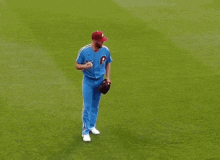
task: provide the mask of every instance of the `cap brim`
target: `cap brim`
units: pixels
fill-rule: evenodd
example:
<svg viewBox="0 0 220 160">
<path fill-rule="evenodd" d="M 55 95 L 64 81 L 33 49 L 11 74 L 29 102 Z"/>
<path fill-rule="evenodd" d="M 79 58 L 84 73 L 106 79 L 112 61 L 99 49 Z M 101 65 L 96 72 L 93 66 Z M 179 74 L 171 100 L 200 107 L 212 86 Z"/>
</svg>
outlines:
<svg viewBox="0 0 220 160">
<path fill-rule="evenodd" d="M 104 41 L 108 41 L 108 38 L 104 37 L 102 39 L 103 43 Z"/>
</svg>

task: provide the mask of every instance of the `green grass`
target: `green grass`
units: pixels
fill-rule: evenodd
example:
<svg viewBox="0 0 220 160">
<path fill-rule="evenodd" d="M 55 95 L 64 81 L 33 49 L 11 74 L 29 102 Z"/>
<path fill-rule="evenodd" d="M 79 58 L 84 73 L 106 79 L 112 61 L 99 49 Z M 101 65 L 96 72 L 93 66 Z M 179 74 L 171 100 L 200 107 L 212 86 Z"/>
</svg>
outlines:
<svg viewBox="0 0 220 160">
<path fill-rule="evenodd" d="M 0 123 L 0 159 L 6 160 L 19 159 L 59 160 L 86 159 L 123 159 L 172 160 L 215 160 L 220 159 L 219 122 L 220 86 L 219 25 L 220 6 L 218 2 L 214 0 L 193 1 L 167 0 L 135 0 L 112 0 L 78 1 L 66 0 L 62 1 L 42 0 L 31 2 L 27 0 L 20 0 L 16 2 L 12 0 L 0 0 Z M 81 133 L 82 94 L 81 90 L 82 73 L 75 70 L 74 66 L 78 51 L 81 47 L 91 42 L 90 37 L 94 30 L 102 30 L 109 39 L 106 44 L 110 49 L 113 59 L 111 76 L 112 82 L 112 87 L 110 92 L 102 97 L 97 127 L 101 132 L 101 136 L 92 136 L 92 143 L 82 143 Z"/>
</svg>

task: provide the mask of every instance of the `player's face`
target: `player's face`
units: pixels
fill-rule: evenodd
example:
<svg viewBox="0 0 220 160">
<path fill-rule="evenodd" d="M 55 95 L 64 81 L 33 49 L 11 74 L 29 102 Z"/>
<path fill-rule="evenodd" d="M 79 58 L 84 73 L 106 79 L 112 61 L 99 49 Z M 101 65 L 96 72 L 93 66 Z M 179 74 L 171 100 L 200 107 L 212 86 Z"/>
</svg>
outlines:
<svg viewBox="0 0 220 160">
<path fill-rule="evenodd" d="M 103 42 L 102 41 L 98 41 L 97 39 L 96 43 L 95 43 L 97 48 L 102 48 Z"/>
</svg>

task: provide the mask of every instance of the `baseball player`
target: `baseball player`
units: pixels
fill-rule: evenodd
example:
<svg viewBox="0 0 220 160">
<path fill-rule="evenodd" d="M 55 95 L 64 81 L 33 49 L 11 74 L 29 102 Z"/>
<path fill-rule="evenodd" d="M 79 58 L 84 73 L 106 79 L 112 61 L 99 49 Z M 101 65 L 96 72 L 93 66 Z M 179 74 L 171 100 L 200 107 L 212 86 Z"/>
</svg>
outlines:
<svg viewBox="0 0 220 160">
<path fill-rule="evenodd" d="M 110 83 L 111 83 L 110 76 L 110 64 L 112 60 L 109 49 L 105 46 L 104 47 L 103 43 L 108 40 L 101 31 L 97 31 L 92 34 L 92 43 L 81 48 L 79 52 L 77 57 L 75 66 L 77 70 L 82 70 L 83 72 L 83 84 L 82 88 L 83 94 L 83 105 L 84 105 L 83 109 L 82 118 L 83 124 L 82 133 L 83 141 L 89 142 L 91 139 L 89 135 L 90 132 L 97 135 L 101 133 L 95 128 L 96 124 L 101 94 L 98 89 L 98 88 L 102 83 L 105 73 L 106 75 L 106 80 Z"/>
</svg>

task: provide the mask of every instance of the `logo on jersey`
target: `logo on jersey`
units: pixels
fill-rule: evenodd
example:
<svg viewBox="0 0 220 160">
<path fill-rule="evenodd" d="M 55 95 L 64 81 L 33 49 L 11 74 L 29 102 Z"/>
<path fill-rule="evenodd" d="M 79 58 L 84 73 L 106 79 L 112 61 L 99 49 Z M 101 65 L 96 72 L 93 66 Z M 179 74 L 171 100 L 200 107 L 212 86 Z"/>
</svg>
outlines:
<svg viewBox="0 0 220 160">
<path fill-rule="evenodd" d="M 106 61 L 107 57 L 106 56 L 102 56 L 100 60 L 100 65 L 101 65 Z"/>
</svg>

